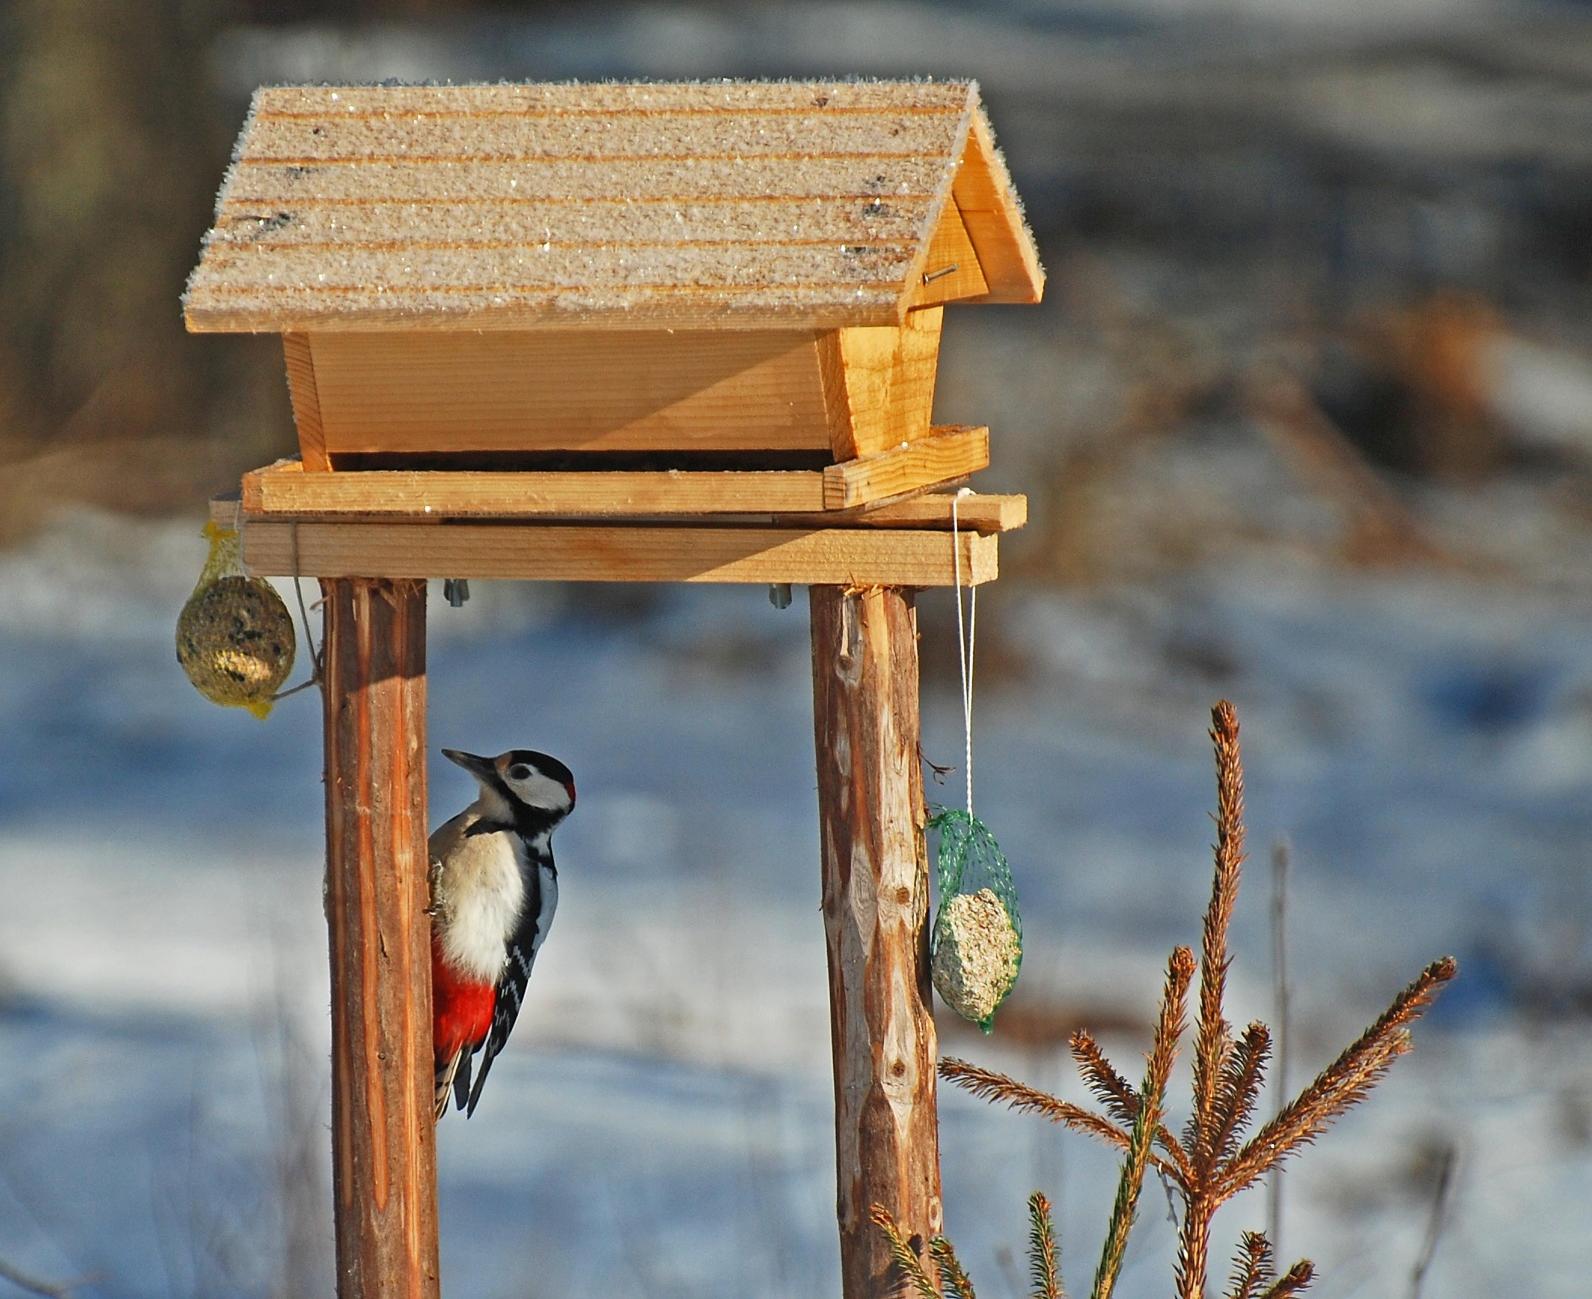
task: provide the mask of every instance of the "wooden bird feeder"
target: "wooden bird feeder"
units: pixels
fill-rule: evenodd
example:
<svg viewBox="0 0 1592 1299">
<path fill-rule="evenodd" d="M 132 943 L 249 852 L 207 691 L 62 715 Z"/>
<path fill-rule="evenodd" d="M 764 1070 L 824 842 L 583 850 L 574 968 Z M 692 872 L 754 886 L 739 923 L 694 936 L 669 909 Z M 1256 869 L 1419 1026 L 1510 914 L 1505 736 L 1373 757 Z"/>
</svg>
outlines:
<svg viewBox="0 0 1592 1299">
<path fill-rule="evenodd" d="M 988 429 L 931 422 L 943 306 L 953 302 L 1038 302 L 1044 273 L 972 82 L 710 83 L 291 87 L 258 91 L 184 304 L 191 331 L 281 333 L 301 455 L 245 474 L 240 497 L 212 503 L 221 522 L 241 519 L 243 560 L 254 574 L 318 576 L 326 591 L 327 806 L 334 999 L 334 1136 L 340 1292 L 345 1299 L 438 1294 L 425 873 L 424 578 L 801 583 L 811 587 L 816 721 L 834 1043 L 844 1294 L 881 1295 L 890 1281 L 888 1252 L 866 1213 L 877 1200 L 923 1240 L 940 1229 L 933 1023 L 929 1007 L 914 588 L 993 580 L 999 534 L 1025 521 L 1024 497 L 962 495 L 953 532 L 950 492 L 988 462 Z"/>
</svg>

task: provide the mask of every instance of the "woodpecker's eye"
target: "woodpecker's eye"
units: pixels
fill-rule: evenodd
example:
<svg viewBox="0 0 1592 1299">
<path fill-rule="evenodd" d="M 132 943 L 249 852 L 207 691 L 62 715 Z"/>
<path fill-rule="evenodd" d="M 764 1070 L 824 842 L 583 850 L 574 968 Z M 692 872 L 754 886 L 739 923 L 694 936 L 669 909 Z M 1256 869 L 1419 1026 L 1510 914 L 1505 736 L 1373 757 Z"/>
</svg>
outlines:
<svg viewBox="0 0 1592 1299">
<path fill-rule="evenodd" d="M 516 764 L 510 767 L 507 774 L 511 779 L 518 780 L 525 780 L 532 774 L 531 769 L 527 764 Z"/>
</svg>

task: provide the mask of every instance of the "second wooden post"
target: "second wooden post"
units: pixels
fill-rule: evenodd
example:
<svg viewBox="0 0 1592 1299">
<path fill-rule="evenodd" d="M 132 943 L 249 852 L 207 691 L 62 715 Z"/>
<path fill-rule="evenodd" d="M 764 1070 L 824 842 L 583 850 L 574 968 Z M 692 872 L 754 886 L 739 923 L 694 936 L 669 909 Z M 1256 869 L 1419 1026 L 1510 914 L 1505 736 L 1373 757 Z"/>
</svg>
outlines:
<svg viewBox="0 0 1592 1299">
<path fill-rule="evenodd" d="M 332 1125 L 338 1299 L 436 1299 L 439 1294 L 435 1132 L 432 1116 L 430 933 L 428 917 L 425 752 L 425 582 L 346 578 L 324 581 L 327 862 L 326 908 L 330 934 L 332 1022 Z"/>
<path fill-rule="evenodd" d="M 937 1041 L 930 1001 L 927 922 L 930 894 L 923 824 L 916 613 L 911 592 L 887 587 L 852 589 L 817 585 L 810 587 L 817 767 L 835 1093 L 839 1225 L 844 1299 L 881 1299 L 897 1289 L 887 1242 L 868 1214 L 874 1202 L 888 1209 L 933 1273 L 926 1242 L 942 1230 L 935 1068 Z"/>
</svg>

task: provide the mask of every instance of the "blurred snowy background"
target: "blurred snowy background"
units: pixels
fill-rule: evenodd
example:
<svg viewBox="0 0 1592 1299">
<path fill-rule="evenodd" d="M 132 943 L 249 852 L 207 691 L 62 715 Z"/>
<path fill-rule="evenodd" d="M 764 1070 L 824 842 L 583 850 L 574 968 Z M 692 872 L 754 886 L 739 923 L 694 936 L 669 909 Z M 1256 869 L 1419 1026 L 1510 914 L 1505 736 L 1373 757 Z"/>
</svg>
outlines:
<svg viewBox="0 0 1592 1299">
<path fill-rule="evenodd" d="M 1458 1160 L 1424 1289 L 1435 1296 L 1586 1295 L 1592 1259 L 1592 417 L 1592 10 L 1523 0 L 1220 0 L 480 5 L 412 0 L 11 0 L 0 12 L 0 1296 L 32 1277 L 85 1299 L 330 1295 L 319 719 L 308 694 L 263 723 L 204 704 L 175 667 L 171 626 L 202 561 L 203 499 L 293 443 L 276 341 L 184 337 L 176 303 L 249 92 L 262 81 L 929 74 L 979 77 L 1051 272 L 1043 308 L 951 309 L 936 417 L 990 423 L 996 459 L 980 486 L 1030 492 L 1032 522 L 979 602 L 978 801 L 1013 859 L 1029 943 L 1022 984 L 989 1041 L 941 1016 L 943 1048 L 1077 1096 L 1064 1038 L 1085 1023 L 1134 1074 L 1167 949 L 1194 938 L 1209 879 L 1207 708 L 1225 694 L 1244 720 L 1253 856 L 1236 926 L 1235 1017 L 1272 1017 L 1269 855 L 1291 843 L 1292 1085 L 1311 1077 L 1431 957 L 1454 951 L 1463 973 L 1383 1088 L 1286 1175 L 1281 1252 L 1318 1261 L 1322 1296 L 1409 1296 L 1448 1151 Z M 583 801 L 558 841 L 564 900 L 521 1026 L 476 1117 L 440 1132 L 444 1278 L 450 1295 L 818 1296 L 833 1293 L 837 1254 L 805 607 L 774 611 L 759 590 L 478 586 L 465 610 L 432 604 L 432 740 L 489 752 L 527 742 L 569 761 Z M 987 1296 L 1020 1293 L 1023 1197 L 1037 1186 L 1054 1198 L 1070 1286 L 1087 1285 L 1113 1191 L 1113 1162 L 1081 1138 L 942 1093 L 947 1226 Z M 923 597 L 926 754 L 947 765 L 961 756 L 951 601 Z M 1152 1186 L 1120 1292 L 1166 1293 L 1173 1234 Z M 1266 1214 L 1254 1191 L 1219 1216 L 1223 1247 Z M 444 762 L 432 772 L 437 819 L 466 800 L 465 779 Z"/>
</svg>

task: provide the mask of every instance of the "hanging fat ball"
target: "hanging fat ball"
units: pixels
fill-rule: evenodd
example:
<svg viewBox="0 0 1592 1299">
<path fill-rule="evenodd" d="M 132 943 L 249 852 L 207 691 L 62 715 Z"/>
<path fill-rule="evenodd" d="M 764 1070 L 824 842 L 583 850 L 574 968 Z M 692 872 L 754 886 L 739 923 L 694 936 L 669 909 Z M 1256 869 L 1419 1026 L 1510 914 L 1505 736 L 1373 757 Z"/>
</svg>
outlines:
<svg viewBox="0 0 1592 1299">
<path fill-rule="evenodd" d="M 218 705 L 243 707 L 261 719 L 269 714 L 275 696 L 292 669 L 295 655 L 295 636 L 290 611 L 269 582 L 243 574 L 236 532 L 209 523 L 204 531 L 212 549 L 204 569 L 177 622 L 176 657 L 189 679 L 202 695 Z"/>
<path fill-rule="evenodd" d="M 982 1024 L 992 1019 L 995 1011 L 1016 982 L 1021 960 L 1021 939 L 1006 906 L 992 889 L 985 887 L 971 893 L 958 893 L 945 903 L 937 920 L 931 968 L 932 981 L 944 1002 L 964 1018 Z"/>
<path fill-rule="evenodd" d="M 995 1013 L 1015 985 L 1022 961 L 1022 934 L 1016 891 L 1006 859 L 989 828 L 969 812 L 939 807 L 925 824 L 937 834 L 935 874 L 939 904 L 932 931 L 930 977 L 944 1004 L 988 1033 L 993 1029 Z"/>
<path fill-rule="evenodd" d="M 293 626 L 287 607 L 271 586 L 263 580 L 237 575 L 223 577 L 189 598 L 178 620 L 177 657 L 189 679 L 204 696 L 217 704 L 246 707 L 263 717 L 269 711 L 272 699 L 291 671 L 295 651 Z"/>
</svg>

